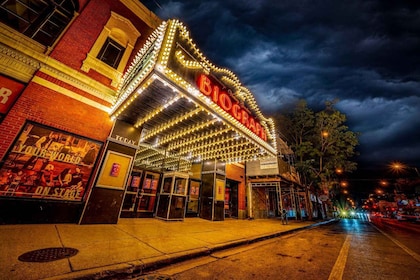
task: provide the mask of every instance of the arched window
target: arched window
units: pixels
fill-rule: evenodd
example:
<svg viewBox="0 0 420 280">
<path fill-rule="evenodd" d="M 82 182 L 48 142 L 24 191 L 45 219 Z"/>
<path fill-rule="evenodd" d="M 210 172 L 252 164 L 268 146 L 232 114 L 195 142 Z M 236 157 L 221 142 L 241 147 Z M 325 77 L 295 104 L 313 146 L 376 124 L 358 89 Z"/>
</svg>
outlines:
<svg viewBox="0 0 420 280">
<path fill-rule="evenodd" d="M 71 0 L 3 0 L 0 5 L 0 21 L 18 31 L 40 43 L 46 46 L 51 46 L 70 22 L 77 8 L 75 1 Z"/>
<path fill-rule="evenodd" d="M 120 81 L 123 73 L 138 37 L 140 37 L 140 33 L 132 23 L 126 18 L 112 11 L 111 10 L 111 15 L 97 39 L 83 62 L 81 69 L 86 72 L 90 71 L 92 69 L 110 79 L 111 79 L 111 85 L 116 87 Z"/>
</svg>

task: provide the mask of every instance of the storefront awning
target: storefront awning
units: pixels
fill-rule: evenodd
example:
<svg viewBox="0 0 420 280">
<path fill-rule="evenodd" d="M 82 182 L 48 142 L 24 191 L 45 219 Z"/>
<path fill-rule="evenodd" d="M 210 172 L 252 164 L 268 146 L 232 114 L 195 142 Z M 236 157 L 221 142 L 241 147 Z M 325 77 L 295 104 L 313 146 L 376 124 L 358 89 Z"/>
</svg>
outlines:
<svg viewBox="0 0 420 280">
<path fill-rule="evenodd" d="M 111 110 L 111 118 L 126 122 L 141 130 L 140 146 L 136 159 L 137 164 L 155 165 L 175 170 L 189 169 L 190 162 L 217 159 L 226 162 L 242 162 L 250 160 L 277 156 L 274 122 L 262 115 L 250 91 L 243 87 L 236 76 L 230 71 L 216 67 L 204 57 L 192 41 L 186 28 L 177 20 L 172 20 L 162 24 L 150 37 L 144 47 L 140 50 L 131 66 L 126 73 L 119 89 L 119 96 Z"/>
</svg>

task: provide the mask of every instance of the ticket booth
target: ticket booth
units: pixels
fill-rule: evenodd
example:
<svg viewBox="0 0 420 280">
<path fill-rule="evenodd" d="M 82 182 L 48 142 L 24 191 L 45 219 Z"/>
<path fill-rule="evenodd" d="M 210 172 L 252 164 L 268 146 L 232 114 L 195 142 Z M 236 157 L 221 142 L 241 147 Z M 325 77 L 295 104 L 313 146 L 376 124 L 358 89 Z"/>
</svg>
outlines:
<svg viewBox="0 0 420 280">
<path fill-rule="evenodd" d="M 188 174 L 180 172 L 170 172 L 164 174 L 162 180 L 156 213 L 156 217 L 166 220 L 183 220 L 185 217 L 187 197 L 188 183 Z"/>
</svg>

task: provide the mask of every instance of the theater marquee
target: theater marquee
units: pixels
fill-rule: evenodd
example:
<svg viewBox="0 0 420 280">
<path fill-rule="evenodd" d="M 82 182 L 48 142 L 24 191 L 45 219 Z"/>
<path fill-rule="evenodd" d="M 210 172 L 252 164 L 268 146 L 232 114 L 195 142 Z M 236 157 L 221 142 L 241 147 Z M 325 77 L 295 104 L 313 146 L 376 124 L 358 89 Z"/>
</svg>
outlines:
<svg viewBox="0 0 420 280">
<path fill-rule="evenodd" d="M 140 51 L 124 76 L 118 92 L 118 97 L 111 110 L 110 115 L 112 119 L 124 121 L 141 131 L 140 148 L 136 156 L 135 163 L 153 168 L 188 171 L 192 162 L 215 159 L 228 163 L 277 157 L 277 138 L 273 120 L 264 116 L 260 110 L 251 92 L 243 86 L 237 76 L 229 70 L 215 66 L 203 55 L 191 38 L 188 30 L 178 20 L 169 20 L 157 28 Z"/>
</svg>

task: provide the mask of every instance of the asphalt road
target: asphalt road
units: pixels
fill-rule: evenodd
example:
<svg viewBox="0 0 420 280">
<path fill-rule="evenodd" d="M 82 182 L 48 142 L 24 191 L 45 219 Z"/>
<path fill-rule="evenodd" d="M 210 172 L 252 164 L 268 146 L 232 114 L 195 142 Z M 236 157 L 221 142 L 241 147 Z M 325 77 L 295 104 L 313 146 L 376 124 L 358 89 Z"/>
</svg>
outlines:
<svg viewBox="0 0 420 280">
<path fill-rule="evenodd" d="M 336 223 L 306 230 L 292 234 L 216 253 L 212 255 L 183 262 L 151 272 L 135 279 L 178 279 L 182 280 L 197 279 L 276 279 L 280 280 L 285 279 L 291 280 L 296 279 L 342 279 L 349 280 L 362 279 L 366 280 L 375 279 L 399 280 L 404 279 L 420 279 L 420 247 L 418 233 L 399 227 L 376 225 L 366 220 L 358 219 L 343 219 Z"/>
</svg>

